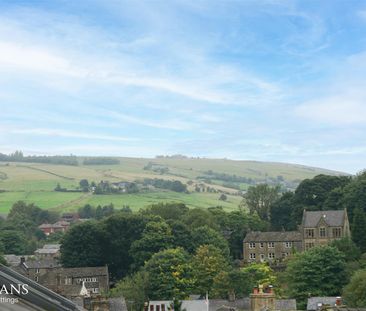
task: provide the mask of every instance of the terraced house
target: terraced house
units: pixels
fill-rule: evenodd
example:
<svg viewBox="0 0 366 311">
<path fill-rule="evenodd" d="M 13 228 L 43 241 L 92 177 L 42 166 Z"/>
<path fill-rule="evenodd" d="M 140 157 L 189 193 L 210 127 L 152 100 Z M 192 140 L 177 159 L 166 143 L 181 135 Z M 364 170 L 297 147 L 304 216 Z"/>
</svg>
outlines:
<svg viewBox="0 0 366 311">
<path fill-rule="evenodd" d="M 302 221 L 298 231 L 266 232 L 249 232 L 246 236 L 243 242 L 243 254 L 244 262 L 262 262 L 267 261 L 271 263 L 281 261 L 295 252 L 300 252 L 311 248 L 315 246 L 326 244 L 333 240 L 342 238 L 350 235 L 350 227 L 346 209 L 342 210 L 314 211 L 308 211 L 304 210 Z"/>
</svg>

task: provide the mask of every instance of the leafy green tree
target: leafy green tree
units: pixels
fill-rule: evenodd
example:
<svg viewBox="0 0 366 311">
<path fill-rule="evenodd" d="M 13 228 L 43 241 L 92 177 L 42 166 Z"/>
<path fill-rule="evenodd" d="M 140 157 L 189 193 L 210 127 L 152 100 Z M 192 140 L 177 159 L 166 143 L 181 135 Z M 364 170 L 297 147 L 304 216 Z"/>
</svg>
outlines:
<svg viewBox="0 0 366 311">
<path fill-rule="evenodd" d="M 360 208 L 356 208 L 354 211 L 353 221 L 351 226 L 352 232 L 352 238 L 356 245 L 360 248 L 361 252 L 366 252 L 366 213 L 361 210 Z"/>
<path fill-rule="evenodd" d="M 115 287 L 111 291 L 111 297 L 124 297 L 128 301 L 132 301 L 134 305 L 130 305 L 132 310 L 142 310 L 145 302 L 149 300 L 148 294 L 149 278 L 148 274 L 145 270 L 141 270 L 132 275 L 126 277 L 118 282 Z"/>
<path fill-rule="evenodd" d="M 219 229 L 219 227 L 214 217 L 210 212 L 205 209 L 197 208 L 189 210 L 184 216 L 183 216 L 181 220 L 185 223 L 192 229 L 204 226 L 217 230 Z"/>
<path fill-rule="evenodd" d="M 192 270 L 189 254 L 181 248 L 174 249 L 170 249 L 159 252 L 153 255 L 149 261 L 147 261 L 144 268 L 149 276 L 149 298 L 157 300 L 168 300 L 173 298 L 184 299 L 188 297 L 192 290 L 193 285 L 192 274 Z"/>
<path fill-rule="evenodd" d="M 365 270 L 360 270 L 356 271 L 352 277 L 350 282 L 343 290 L 343 297 L 349 307 L 366 307 L 366 270 L 364 269 Z"/>
<path fill-rule="evenodd" d="M 27 254 L 30 252 L 27 252 L 28 248 L 28 244 L 25 235 L 18 231 L 14 230 L 1 230 L 0 233 L 0 243 L 2 244 L 3 250 L 5 254 L 11 254 L 20 255 Z"/>
<path fill-rule="evenodd" d="M 336 296 L 340 295 L 340 290 L 347 280 L 346 267 L 344 256 L 337 248 L 330 246 L 314 247 L 306 252 L 296 254 L 288 263 L 286 271 L 289 295 L 297 299 L 299 309 L 304 308 L 306 303 L 306 300 L 309 295 L 314 296 Z"/>
<path fill-rule="evenodd" d="M 179 219 L 189 211 L 189 209 L 185 204 L 181 203 L 161 203 L 157 204 L 154 204 L 147 208 L 141 211 L 142 214 L 146 214 L 159 216 L 166 220 L 174 220 Z"/>
<path fill-rule="evenodd" d="M 246 287 L 244 288 L 244 292 L 247 296 L 249 294 L 254 286 L 263 285 L 268 285 L 277 286 L 277 278 L 274 272 L 267 263 L 253 263 L 241 269 L 241 273 L 245 276 L 241 276 L 246 280 Z"/>
<path fill-rule="evenodd" d="M 337 240 L 332 241 L 329 246 L 333 246 L 335 247 L 341 252 L 342 252 L 347 262 L 355 261 L 359 259 L 360 259 L 361 253 L 360 249 L 357 246 L 349 237 L 344 237 L 344 238 Z"/>
<path fill-rule="evenodd" d="M 133 242 L 130 249 L 130 254 L 134 261 L 133 265 L 134 269 L 136 269 L 144 265 L 145 261 L 149 260 L 153 254 L 165 249 L 171 248 L 173 240 L 171 229 L 168 224 L 162 221 L 158 222 L 156 221 L 147 223 L 145 228 L 140 239 Z"/>
<path fill-rule="evenodd" d="M 168 308 L 169 311 L 186 311 L 186 309 L 184 308 L 182 308 L 182 301 L 180 301 L 176 298 L 174 298 L 172 302 Z"/>
<path fill-rule="evenodd" d="M 211 245 L 215 247 L 220 250 L 220 252 L 226 257 L 230 256 L 229 255 L 229 249 L 228 244 L 225 238 L 218 232 L 206 226 L 202 227 L 198 227 L 192 231 L 192 235 L 193 251 L 198 249 L 200 246 L 205 245 Z"/>
<path fill-rule="evenodd" d="M 82 179 L 81 181 L 80 179 L 79 185 L 82 190 L 82 191 L 87 192 L 89 191 L 89 183 L 87 179 Z"/>
<path fill-rule="evenodd" d="M 248 207 L 251 214 L 257 213 L 260 219 L 268 221 L 271 219 L 270 208 L 273 203 L 279 198 L 280 190 L 280 186 L 272 187 L 268 186 L 270 185 L 264 184 L 260 184 L 255 186 L 250 186 L 244 196 L 242 204 L 244 204 Z"/>
<path fill-rule="evenodd" d="M 352 180 L 345 188 L 344 186 L 343 192 L 342 205 L 347 208 L 350 219 L 353 219 L 355 209 L 359 209 L 366 213 L 366 171 L 353 178 Z"/>
<path fill-rule="evenodd" d="M 113 279 L 120 279 L 127 275 L 134 261 L 130 253 L 130 249 L 133 242 L 140 239 L 147 223 L 151 219 L 138 214 L 122 213 L 117 213 L 105 218 L 101 222 L 102 226 L 106 234 L 106 241 L 103 246 L 104 252 L 103 257 L 108 265 L 111 274 Z"/>
<path fill-rule="evenodd" d="M 293 208 L 294 202 L 294 192 L 286 192 L 270 206 L 271 212 L 271 230 L 294 230 L 296 227 L 296 223 L 291 216 Z"/>
<path fill-rule="evenodd" d="M 190 251 L 194 248 L 192 239 L 191 232 L 188 226 L 181 221 L 180 220 L 172 221 L 173 220 L 169 221 L 168 222 L 172 230 L 173 242 L 174 247 L 181 247 L 187 251 L 189 252 Z"/>
<path fill-rule="evenodd" d="M 73 226 L 68 230 L 62 239 L 60 253 L 61 251 L 61 262 L 66 267 L 101 266 L 107 263 L 103 247 L 107 241 L 105 232 L 100 224 L 94 221 L 88 221 L 83 223 Z"/>
<path fill-rule="evenodd" d="M 193 272 L 193 276 L 195 281 L 195 292 L 201 295 L 204 295 L 212 290 L 215 278 L 219 276 L 220 272 L 229 270 L 229 265 L 227 261 L 226 257 L 224 257 L 220 249 L 217 248 L 212 245 L 202 245 L 197 249 L 192 261 Z"/>
</svg>

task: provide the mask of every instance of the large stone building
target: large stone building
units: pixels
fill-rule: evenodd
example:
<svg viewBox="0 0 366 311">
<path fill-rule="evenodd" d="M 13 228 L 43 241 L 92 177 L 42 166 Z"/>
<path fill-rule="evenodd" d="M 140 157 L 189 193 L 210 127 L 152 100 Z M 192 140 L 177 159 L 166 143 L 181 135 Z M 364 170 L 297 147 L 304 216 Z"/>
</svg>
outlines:
<svg viewBox="0 0 366 311">
<path fill-rule="evenodd" d="M 302 221 L 299 229 L 302 235 L 303 239 L 303 250 L 306 250 L 315 246 L 322 245 L 326 244 L 333 240 L 343 238 L 351 235 L 348 217 L 346 209 L 342 210 L 314 211 L 308 211 L 304 210 Z"/>
<path fill-rule="evenodd" d="M 342 210 L 314 211 L 308 211 L 304 210 L 302 221 L 298 231 L 266 232 L 249 232 L 246 236 L 243 242 L 243 254 L 244 262 L 260 262 L 267 261 L 271 263 L 281 261 L 293 253 L 306 250 L 316 246 L 326 244 L 333 240 L 345 237 L 350 236 L 350 227 L 346 209 Z"/>
<path fill-rule="evenodd" d="M 244 243 L 243 247 L 244 251 L 244 260 L 247 262 L 262 262 L 266 261 L 270 262 L 290 256 L 294 251 L 302 251 L 302 240 L 301 233 L 297 231 L 269 232 L 261 232 L 257 231 L 255 232 L 249 232 L 244 239 Z"/>
<path fill-rule="evenodd" d="M 71 299 L 79 296 L 83 283 L 86 287 L 87 291 L 90 296 L 99 296 L 100 294 L 109 290 L 109 275 L 107 266 L 97 267 L 63 268 L 55 259 L 33 259 L 21 260 L 21 264 L 13 269 L 40 284 L 61 295 Z"/>
</svg>

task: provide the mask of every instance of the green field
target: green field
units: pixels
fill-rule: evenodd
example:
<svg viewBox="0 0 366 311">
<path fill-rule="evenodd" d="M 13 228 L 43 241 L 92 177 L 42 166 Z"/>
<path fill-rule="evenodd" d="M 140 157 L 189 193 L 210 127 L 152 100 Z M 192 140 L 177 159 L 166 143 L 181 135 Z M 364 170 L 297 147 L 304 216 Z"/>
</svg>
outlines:
<svg viewBox="0 0 366 311">
<path fill-rule="evenodd" d="M 261 182 L 271 178 L 278 178 L 278 176 L 296 185 L 300 181 L 306 178 L 311 178 L 318 174 L 338 175 L 338 172 L 290 164 L 247 161 L 233 161 L 224 159 L 158 158 L 152 159 L 130 158 L 119 158 L 120 165 L 71 166 L 29 163 L 0 163 L 0 191 L 5 191 L 0 193 L 0 213 L 7 213 L 14 202 L 20 200 L 37 204 L 40 208 L 62 210 L 74 210 L 87 203 L 94 205 L 104 205 L 112 203 L 117 208 L 127 205 L 136 210 L 156 202 L 182 202 L 191 207 L 200 207 L 204 208 L 221 205 L 228 210 L 236 209 L 242 198 L 235 189 L 225 186 L 225 181 L 213 179 L 209 182 L 196 179 L 210 170 L 216 173 L 222 173 L 255 179 Z M 184 183 L 191 181 L 192 185 L 188 187 L 189 194 L 167 191 L 159 189 L 131 194 L 97 195 L 91 194 L 65 192 L 55 192 L 54 189 L 58 183 L 68 189 L 77 189 L 80 179 L 87 179 L 98 183 L 102 180 L 107 180 L 112 182 L 123 181 L 141 181 L 145 178 L 156 178 L 174 180 L 179 180 Z M 195 185 L 202 185 L 214 188 L 227 194 L 227 201 L 219 201 L 220 193 L 194 192 Z M 168 171 L 163 174 L 149 170 L 143 169 L 150 161 L 158 166 L 165 167 Z M 240 189 L 245 190 L 250 185 L 243 183 L 236 184 Z"/>
</svg>

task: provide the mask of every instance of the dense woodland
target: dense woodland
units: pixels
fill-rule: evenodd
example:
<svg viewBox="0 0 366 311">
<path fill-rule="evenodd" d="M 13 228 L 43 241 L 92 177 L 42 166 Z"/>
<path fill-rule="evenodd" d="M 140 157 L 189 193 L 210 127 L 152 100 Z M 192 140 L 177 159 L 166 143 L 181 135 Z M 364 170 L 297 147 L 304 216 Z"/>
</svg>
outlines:
<svg viewBox="0 0 366 311">
<path fill-rule="evenodd" d="M 226 298 L 233 293 L 238 297 L 247 296 L 253 286 L 259 283 L 275 284 L 279 296 L 296 298 L 302 309 L 309 294 L 313 296 L 331 296 L 343 294 L 349 304 L 355 306 L 366 306 L 366 253 L 366 172 L 353 177 L 319 175 L 301 182 L 296 191 L 281 193 L 280 187 L 274 187 L 264 184 L 250 187 L 244 196 L 242 203 L 236 211 L 226 212 L 220 206 L 206 209 L 190 209 L 179 203 L 164 203 L 153 205 L 134 213 L 127 207 L 117 211 L 111 206 L 100 207 L 85 206 L 78 211 L 81 216 L 91 220 L 72 226 L 64 236 L 45 237 L 37 228 L 39 224 L 56 220 L 58 215 L 21 202 L 15 203 L 6 220 L 0 222 L 0 249 L 1 253 L 30 254 L 38 246 L 47 242 L 58 240 L 62 241 L 61 262 L 68 267 L 108 265 L 114 285 L 110 295 L 123 295 L 139 308 L 148 299 L 160 299 L 185 298 L 190 294 L 204 295 L 209 292 L 211 298 Z M 287 269 L 282 272 L 273 272 L 267 264 L 257 264 L 241 267 L 242 241 L 249 230 L 294 230 L 300 222 L 304 208 L 310 210 L 347 209 L 351 223 L 352 239 L 339 240 L 326 247 L 315 248 L 303 253 L 295 254 L 287 261 Z"/>
</svg>

